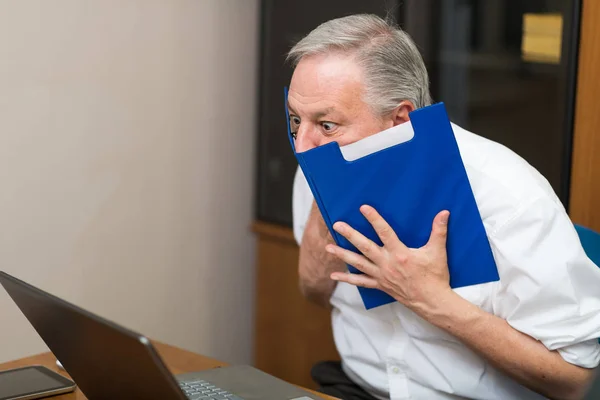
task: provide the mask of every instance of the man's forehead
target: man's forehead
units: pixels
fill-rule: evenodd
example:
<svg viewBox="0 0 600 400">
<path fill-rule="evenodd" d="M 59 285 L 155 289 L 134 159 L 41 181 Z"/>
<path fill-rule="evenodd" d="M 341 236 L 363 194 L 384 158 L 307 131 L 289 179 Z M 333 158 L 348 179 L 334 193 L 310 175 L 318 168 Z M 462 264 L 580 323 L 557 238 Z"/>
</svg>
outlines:
<svg viewBox="0 0 600 400">
<path fill-rule="evenodd" d="M 294 96 L 294 94 L 291 90 L 288 94 L 288 107 L 291 112 L 298 114 L 304 114 L 317 117 L 321 116 L 334 114 L 339 111 L 343 111 L 350 106 L 341 101 L 335 101 L 324 97 L 322 98 L 317 97 L 305 98 L 298 96 Z"/>
<path fill-rule="evenodd" d="M 288 101 L 292 107 L 318 108 L 320 112 L 328 108 L 340 109 L 350 106 L 362 97 L 363 87 L 362 74 L 355 62 L 347 57 L 338 57 L 334 55 L 324 55 L 322 56 L 311 56 L 301 60 L 294 71 L 290 85 Z"/>
<path fill-rule="evenodd" d="M 306 79 L 311 83 L 318 84 L 323 82 L 346 81 L 360 81 L 362 77 L 362 69 L 356 62 L 355 58 L 347 54 L 343 54 L 336 52 L 331 53 L 321 54 L 306 56 L 301 59 L 294 70 L 292 81 Z"/>
<path fill-rule="evenodd" d="M 347 112 L 361 106 L 362 100 L 362 92 L 348 88 L 336 88 L 332 87 L 329 91 L 312 91 L 312 92 L 296 90 L 291 86 L 288 95 L 288 108 L 298 114 L 315 115 L 320 116 L 325 115 L 329 115 Z"/>
</svg>

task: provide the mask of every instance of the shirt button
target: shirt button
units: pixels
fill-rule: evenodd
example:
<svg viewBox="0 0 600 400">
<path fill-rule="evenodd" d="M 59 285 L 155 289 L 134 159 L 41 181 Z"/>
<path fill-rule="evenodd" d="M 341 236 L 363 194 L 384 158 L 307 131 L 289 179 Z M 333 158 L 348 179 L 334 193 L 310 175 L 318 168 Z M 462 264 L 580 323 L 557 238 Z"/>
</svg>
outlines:
<svg viewBox="0 0 600 400">
<path fill-rule="evenodd" d="M 399 368 L 395 366 L 395 367 L 392 368 L 392 372 L 395 374 L 399 374 L 400 373 L 400 369 Z"/>
</svg>

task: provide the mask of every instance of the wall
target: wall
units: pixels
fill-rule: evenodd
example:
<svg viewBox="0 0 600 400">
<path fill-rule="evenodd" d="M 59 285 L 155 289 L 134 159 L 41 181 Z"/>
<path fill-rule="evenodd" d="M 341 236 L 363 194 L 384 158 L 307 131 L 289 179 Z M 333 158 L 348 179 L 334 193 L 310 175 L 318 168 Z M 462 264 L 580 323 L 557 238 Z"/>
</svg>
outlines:
<svg viewBox="0 0 600 400">
<path fill-rule="evenodd" d="M 0 268 L 21 278 L 153 338 L 231 362 L 251 362 L 254 286 L 254 239 L 249 229 L 253 213 L 253 195 L 256 82 L 259 0 L 18 0 L 0 0 Z M 0 362 L 47 349 L 4 291 L 0 289 Z"/>
</svg>

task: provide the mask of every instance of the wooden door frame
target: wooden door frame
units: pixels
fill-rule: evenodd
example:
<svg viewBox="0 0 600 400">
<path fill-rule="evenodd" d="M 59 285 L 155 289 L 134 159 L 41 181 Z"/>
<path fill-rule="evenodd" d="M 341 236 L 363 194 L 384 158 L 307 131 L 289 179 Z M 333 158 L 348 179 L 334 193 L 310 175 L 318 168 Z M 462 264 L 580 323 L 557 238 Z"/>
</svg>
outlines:
<svg viewBox="0 0 600 400">
<path fill-rule="evenodd" d="M 582 6 L 576 101 L 573 144 L 569 209 L 570 215 L 574 222 L 583 225 L 600 232 L 600 73 L 600 8 L 600 0 L 584 0 Z"/>
</svg>

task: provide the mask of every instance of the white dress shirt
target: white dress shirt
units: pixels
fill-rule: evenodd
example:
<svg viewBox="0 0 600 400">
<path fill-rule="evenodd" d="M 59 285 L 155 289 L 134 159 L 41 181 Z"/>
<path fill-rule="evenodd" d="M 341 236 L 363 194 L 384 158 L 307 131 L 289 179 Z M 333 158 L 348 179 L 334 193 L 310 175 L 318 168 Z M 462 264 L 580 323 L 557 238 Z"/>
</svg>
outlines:
<svg viewBox="0 0 600 400">
<path fill-rule="evenodd" d="M 506 147 L 469 132 L 453 124 L 453 129 L 476 201 L 490 242 L 500 275 L 501 281 L 455 289 L 458 294 L 484 310 L 504 319 L 514 328 L 540 341 L 550 350 L 556 350 L 567 362 L 586 368 L 596 367 L 600 360 L 600 270 L 584 253 L 575 230 L 564 208 L 547 181 L 532 166 Z M 334 339 L 347 375 L 375 397 L 383 399 L 500 399 L 539 399 L 543 398 L 506 376 L 451 335 L 427 322 L 399 303 L 388 304 L 366 311 L 356 287 L 339 282 L 331 298 Z M 300 243 L 313 200 L 312 193 L 299 168 L 294 182 L 293 213 L 295 238 Z"/>
</svg>

